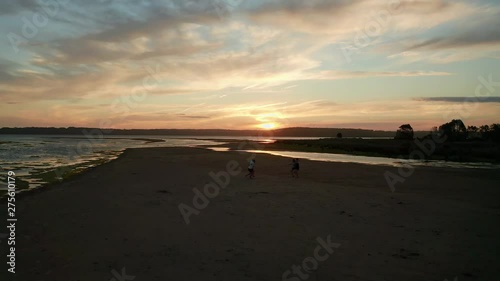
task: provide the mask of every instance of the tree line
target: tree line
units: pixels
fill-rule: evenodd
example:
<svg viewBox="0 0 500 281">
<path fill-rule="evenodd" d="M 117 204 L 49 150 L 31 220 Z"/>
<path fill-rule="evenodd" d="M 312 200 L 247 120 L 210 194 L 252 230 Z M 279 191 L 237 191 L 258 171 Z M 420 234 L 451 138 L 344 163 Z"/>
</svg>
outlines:
<svg viewBox="0 0 500 281">
<path fill-rule="evenodd" d="M 490 125 L 474 126 L 468 126 L 466 127 L 463 121 L 459 119 L 454 119 L 437 127 L 433 127 L 428 136 L 429 137 L 437 135 L 442 136 L 446 136 L 446 140 L 450 142 L 461 141 L 491 141 L 500 142 L 500 124 L 496 123 Z M 396 132 L 395 139 L 405 139 L 414 140 L 414 132 L 412 126 L 409 124 L 402 124 Z"/>
</svg>

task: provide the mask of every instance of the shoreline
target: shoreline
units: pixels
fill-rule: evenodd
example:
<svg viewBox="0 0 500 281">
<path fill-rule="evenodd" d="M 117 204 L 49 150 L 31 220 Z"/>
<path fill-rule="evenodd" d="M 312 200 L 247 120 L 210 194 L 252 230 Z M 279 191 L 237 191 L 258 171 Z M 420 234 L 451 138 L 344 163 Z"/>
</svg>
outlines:
<svg viewBox="0 0 500 281">
<path fill-rule="evenodd" d="M 422 148 L 415 144 L 418 140 L 421 143 L 425 142 L 425 139 L 404 140 L 386 139 L 341 138 L 295 139 L 277 139 L 273 142 L 267 142 L 268 138 L 262 137 L 261 141 L 250 139 L 245 140 L 231 139 L 211 139 L 220 143 L 220 144 L 213 147 L 225 147 L 231 150 L 237 150 L 239 144 L 243 141 L 250 144 L 257 145 L 263 149 L 273 151 L 288 151 L 346 155 L 372 157 L 378 157 L 394 159 L 409 160 L 409 154 L 414 151 L 422 152 Z M 431 153 L 420 160 L 443 161 L 454 163 L 460 163 L 464 162 L 475 163 L 487 163 L 495 165 L 500 163 L 500 156 L 494 148 L 499 146 L 497 144 L 485 142 L 480 142 L 481 145 L 489 146 L 496 158 L 491 158 L 491 156 L 482 151 L 482 156 L 471 156 L 464 152 L 456 152 L 447 159 L 445 158 L 449 156 L 443 155 L 443 150 L 440 145 L 438 150 Z M 446 143 L 445 146 L 450 146 L 454 149 L 462 150 L 471 149 L 463 145 L 468 143 Z M 473 146 L 478 144 L 472 142 L 467 144 Z M 485 154 L 490 157 L 484 158 Z"/>
<path fill-rule="evenodd" d="M 356 163 L 370 165 L 379 165 L 390 166 L 411 165 L 417 167 L 449 168 L 468 169 L 500 169 L 500 162 L 494 161 L 480 161 L 477 159 L 474 161 L 458 161 L 439 159 L 430 159 L 420 160 L 381 154 L 365 153 L 361 152 L 355 153 L 343 150 L 327 151 L 309 150 L 297 147 L 287 150 L 283 147 L 273 147 L 273 143 L 269 143 L 264 141 L 246 140 L 238 140 L 234 139 L 230 140 L 216 139 L 219 145 L 201 145 L 198 147 L 203 147 L 218 151 L 217 148 L 226 149 L 229 151 L 258 151 L 275 155 L 288 153 L 292 153 L 326 155 L 325 159 L 337 156 L 352 158 L 348 160 L 337 161 L 333 160 L 324 160 L 319 157 L 309 160 L 344 163 Z M 366 159 L 374 159 L 388 160 L 392 163 L 381 163 L 380 161 L 373 163 L 366 161 L 355 161 L 357 157 L 361 158 L 366 157 Z M 242 150 L 238 148 L 243 142 L 258 149 L 246 149 Z M 426 163 L 437 164 L 436 166 L 426 165 Z"/>
<path fill-rule="evenodd" d="M 136 151 L 145 150 L 145 151 L 177 149 L 196 150 L 202 150 L 217 154 L 222 153 L 226 153 L 242 155 L 258 155 L 274 157 L 287 160 L 291 159 L 296 157 L 273 154 L 273 152 L 304 152 L 302 151 L 283 151 L 279 150 L 261 151 L 233 150 L 230 148 L 226 151 L 218 151 L 204 145 L 197 145 L 192 147 L 153 147 L 127 148 L 122 151 L 113 158 L 99 164 L 86 167 L 75 173 L 70 171 L 68 177 L 62 179 L 44 183 L 34 188 L 23 189 L 16 194 L 16 197 L 21 198 L 30 196 L 60 185 L 65 185 L 69 182 L 76 181 L 80 178 L 92 173 L 97 169 L 109 165 L 127 156 L 128 153 Z M 392 169 L 394 171 L 403 166 L 399 166 L 380 164 L 374 164 L 354 162 L 331 161 L 310 159 L 303 158 L 302 161 L 306 161 L 317 164 L 326 163 L 332 164 L 336 166 L 348 166 L 348 168 L 358 168 L 362 169 L 371 167 L 382 170 Z M 412 169 L 430 172 L 450 172 L 455 173 L 472 172 L 476 171 L 481 172 L 491 172 L 498 167 L 492 168 L 462 167 L 436 166 L 428 166 L 414 165 Z M 6 203 L 6 194 L 0 198 L 0 203 Z M 47 172 L 50 173 L 56 173 L 57 168 Z M 81 165 L 93 162 L 93 160 L 76 165 Z M 64 169 L 73 165 L 62 166 Z M 323 153 L 327 155 L 332 153 Z"/>
<path fill-rule="evenodd" d="M 46 181 L 40 182 L 37 186 L 29 188 L 22 188 L 16 191 L 16 198 L 22 198 L 26 196 L 30 196 L 37 193 L 42 192 L 46 189 L 59 184 L 63 184 L 64 182 L 72 180 L 86 173 L 88 173 L 100 166 L 105 165 L 120 158 L 124 154 L 127 149 L 126 149 L 114 155 L 112 158 L 104 159 L 90 160 L 80 163 L 76 164 L 72 164 L 55 167 L 37 174 L 33 174 L 32 181 L 37 179 L 41 180 L 42 178 L 36 176 L 44 175 L 49 174 L 54 176 L 50 178 L 51 179 Z M 31 184 L 28 180 L 23 179 L 16 175 L 17 181 L 21 181 L 29 186 Z M 62 174 L 62 179 L 57 179 L 58 169 L 66 170 L 66 172 Z M 7 201 L 7 193 L 0 195 L 0 203 Z M 78 170 L 76 172 L 70 167 L 77 167 Z M 97 162 L 99 164 L 93 164 Z"/>
<path fill-rule="evenodd" d="M 409 165 L 417 167 L 434 167 L 441 168 L 448 167 L 452 168 L 493 169 L 500 169 L 500 163 L 493 161 L 464 161 L 447 161 L 439 159 L 432 159 L 412 161 L 404 157 L 397 157 L 393 155 L 386 155 L 382 153 L 366 153 L 362 151 L 330 150 L 319 149 L 313 143 L 338 142 L 385 143 L 392 140 L 356 139 L 357 138 L 349 139 L 301 139 L 279 140 L 275 142 L 269 142 L 266 138 L 262 138 L 263 140 L 250 139 L 222 138 L 184 137 L 181 139 L 208 141 L 214 142 L 214 144 L 201 144 L 193 146 L 220 151 L 226 149 L 230 151 L 238 151 L 240 145 L 245 145 L 251 148 L 245 150 L 262 150 L 263 153 L 276 154 L 298 153 L 303 154 L 311 153 L 312 154 L 324 155 L 324 157 L 309 157 L 305 154 L 304 158 L 320 161 L 329 161 L 344 163 L 358 163 L 370 165 L 383 165 L 392 166 Z M 43 185 L 54 181 L 56 179 L 44 179 L 51 172 L 28 164 L 25 169 L 34 169 L 29 176 L 20 176 L 22 183 L 22 190 L 30 189 L 29 186 L 40 183 Z M 75 164 L 68 164 L 64 166 L 71 168 L 82 166 L 87 166 L 87 163 L 96 162 L 101 162 L 102 159 L 86 160 L 85 163 Z M 165 139 L 141 138 L 125 138 L 125 139 L 155 142 L 165 142 Z M 301 144 L 298 146 L 290 147 L 286 145 L 280 145 L 281 142 L 287 143 L 288 142 Z M 337 154 L 341 158 L 351 158 L 338 161 L 334 160 Z M 103 156 L 110 153 L 103 150 Z M 123 139 L 121 137 L 109 139 Z M 58 170 L 58 168 L 54 168 L 50 171 Z M 71 138 L 75 136 L 65 136 Z M 370 163 L 371 160 L 376 163 Z M 123 151 L 129 148 L 124 148 Z"/>
<path fill-rule="evenodd" d="M 57 170 L 62 168 L 68 170 L 63 176 L 69 174 L 68 178 L 59 180 L 55 177 L 50 180 L 32 188 L 23 188 L 16 193 L 17 197 L 21 198 L 30 194 L 39 192 L 48 187 L 63 183 L 90 171 L 100 166 L 105 165 L 122 157 L 129 150 L 142 149 L 175 148 L 173 147 L 144 147 L 142 148 L 127 148 L 119 152 L 110 159 L 98 159 L 90 160 L 77 164 L 64 165 L 38 174 L 34 174 L 33 179 L 41 180 L 40 175 L 47 174 L 57 174 Z M 190 148 L 210 150 L 217 153 L 224 152 L 264 154 L 285 158 L 293 156 L 279 155 L 290 152 L 322 154 L 334 156 L 338 153 L 322 152 L 312 152 L 299 150 L 293 151 L 282 150 L 265 147 L 269 151 L 245 150 L 238 150 L 235 145 L 239 145 L 244 142 L 255 147 L 266 146 L 258 141 L 248 140 L 236 140 L 238 139 L 226 140 L 218 139 L 213 141 L 221 142 L 221 145 L 199 145 L 184 148 Z M 340 161 L 303 158 L 310 161 L 327 162 L 342 164 L 350 164 L 374 166 L 389 168 L 400 167 L 404 165 L 409 165 L 416 169 L 426 168 L 433 169 L 484 169 L 488 170 L 493 169 L 499 169 L 500 167 L 494 163 L 482 162 L 469 162 L 473 164 L 493 165 L 491 167 L 485 166 L 486 167 L 450 166 L 432 166 L 424 165 L 421 163 L 434 162 L 440 162 L 443 160 L 434 160 L 410 163 L 411 162 L 402 162 L 396 161 L 392 164 L 376 163 L 363 163 L 352 161 Z M 337 155 L 343 155 L 373 158 L 381 158 L 395 160 L 407 160 L 409 159 L 350 154 L 348 153 L 340 153 Z M 7 197 L 5 192 L 0 198 L 0 202 L 4 202 Z M 74 166 L 82 169 L 76 173 L 70 168 Z M 446 161 L 444 163 L 458 164 L 462 164 L 464 162 Z M 227 148 L 227 151 L 218 151 L 211 148 Z M 23 179 L 20 180 L 30 185 L 30 182 Z M 95 162 L 102 162 L 96 165 L 91 164 Z M 197 137 L 195 140 L 199 140 Z"/>
</svg>

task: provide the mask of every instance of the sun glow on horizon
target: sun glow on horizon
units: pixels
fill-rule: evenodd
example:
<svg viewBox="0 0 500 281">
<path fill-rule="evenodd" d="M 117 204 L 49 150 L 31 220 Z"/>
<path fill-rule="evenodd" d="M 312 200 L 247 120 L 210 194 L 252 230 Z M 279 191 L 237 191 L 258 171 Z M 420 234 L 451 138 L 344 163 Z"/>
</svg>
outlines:
<svg viewBox="0 0 500 281">
<path fill-rule="evenodd" d="M 263 123 L 265 124 L 261 124 L 257 127 L 259 127 L 266 130 L 270 130 L 275 129 L 277 128 L 277 124 L 275 123 Z"/>
</svg>

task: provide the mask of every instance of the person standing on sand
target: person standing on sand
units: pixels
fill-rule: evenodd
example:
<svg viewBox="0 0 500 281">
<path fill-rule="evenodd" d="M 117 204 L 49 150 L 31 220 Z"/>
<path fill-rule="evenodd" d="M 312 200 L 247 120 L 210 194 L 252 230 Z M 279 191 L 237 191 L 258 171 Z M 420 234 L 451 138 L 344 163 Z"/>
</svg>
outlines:
<svg viewBox="0 0 500 281">
<path fill-rule="evenodd" d="M 298 176 L 299 168 L 299 164 L 298 160 L 299 160 L 298 158 L 294 158 L 293 160 L 292 158 L 292 168 L 291 173 L 292 177 L 297 177 L 298 179 L 299 175 Z"/>
<path fill-rule="evenodd" d="M 249 162 L 248 171 L 250 172 L 244 177 L 249 177 L 251 179 L 255 177 L 255 174 L 254 169 L 256 160 L 252 159 Z"/>
</svg>

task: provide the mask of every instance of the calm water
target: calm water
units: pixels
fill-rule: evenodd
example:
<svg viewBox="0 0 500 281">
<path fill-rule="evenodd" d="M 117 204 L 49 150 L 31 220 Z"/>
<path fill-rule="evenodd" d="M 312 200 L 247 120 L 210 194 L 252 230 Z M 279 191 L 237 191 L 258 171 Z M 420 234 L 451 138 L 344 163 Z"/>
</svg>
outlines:
<svg viewBox="0 0 500 281">
<path fill-rule="evenodd" d="M 285 157 L 305 159 L 317 161 L 335 162 L 354 163 L 373 165 L 382 165 L 398 167 L 407 165 L 416 166 L 432 167 L 451 168 L 468 168 L 491 169 L 500 169 L 500 165 L 497 165 L 489 163 L 467 162 L 456 162 L 432 160 L 425 161 L 423 160 L 412 160 L 383 157 L 360 156 L 344 154 L 319 153 L 286 151 L 273 151 L 251 150 L 246 150 L 247 152 L 256 153 L 263 153 Z"/>
<path fill-rule="evenodd" d="M 30 189 L 45 183 L 33 175 L 39 173 L 54 170 L 61 166 L 76 165 L 82 169 L 88 168 L 94 166 L 97 162 L 101 163 L 118 157 L 126 148 L 156 147 L 194 147 L 200 145 L 210 145 L 219 144 L 213 141 L 189 139 L 172 137 L 152 136 L 110 136 L 102 139 L 96 138 L 91 139 L 77 136 L 37 135 L 0 135 L 0 166 L 2 173 L 0 176 L 0 182 L 5 183 L 5 176 L 8 170 L 15 171 L 17 177 L 30 183 Z M 5 189 L 5 184 L 1 185 L 0 190 Z"/>
</svg>

